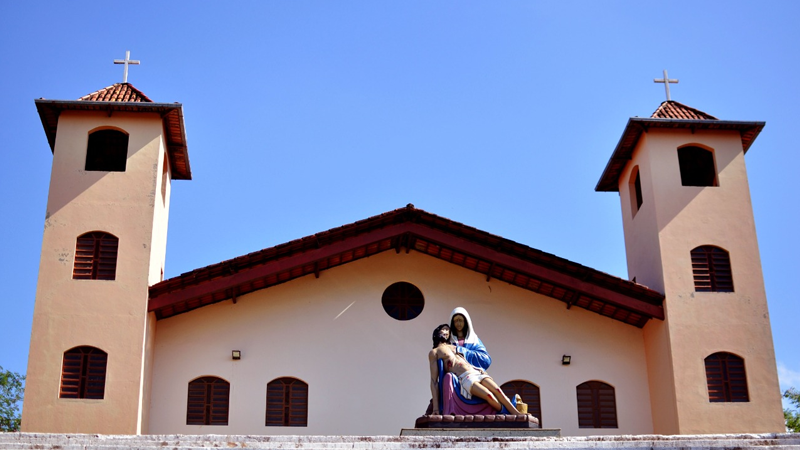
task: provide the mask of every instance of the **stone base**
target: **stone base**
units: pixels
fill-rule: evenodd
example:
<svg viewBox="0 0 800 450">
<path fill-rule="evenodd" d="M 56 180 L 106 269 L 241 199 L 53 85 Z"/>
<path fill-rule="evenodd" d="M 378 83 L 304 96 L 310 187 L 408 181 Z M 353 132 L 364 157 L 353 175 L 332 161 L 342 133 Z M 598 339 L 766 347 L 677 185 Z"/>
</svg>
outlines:
<svg viewBox="0 0 800 450">
<path fill-rule="evenodd" d="M 502 414 L 490 415 L 428 415 L 426 414 L 416 419 L 415 428 L 419 429 L 440 428 L 482 428 L 529 429 L 536 429 L 540 428 L 538 419 L 532 415 L 528 414 L 522 415 L 506 415 Z"/>
</svg>

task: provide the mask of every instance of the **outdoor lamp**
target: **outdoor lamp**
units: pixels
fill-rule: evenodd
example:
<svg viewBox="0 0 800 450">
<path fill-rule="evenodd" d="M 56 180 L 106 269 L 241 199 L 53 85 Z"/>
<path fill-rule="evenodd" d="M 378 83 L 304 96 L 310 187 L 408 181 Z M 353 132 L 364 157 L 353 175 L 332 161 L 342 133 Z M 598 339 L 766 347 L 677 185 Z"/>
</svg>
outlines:
<svg viewBox="0 0 800 450">
<path fill-rule="evenodd" d="M 241 351 L 239 350 L 233 350 L 232 353 L 232 359 L 235 360 L 240 360 L 241 358 Z"/>
<path fill-rule="evenodd" d="M 561 363 L 562 361 L 562 365 L 570 365 L 571 361 L 571 356 L 569 355 L 563 355 L 562 358 Z"/>
</svg>

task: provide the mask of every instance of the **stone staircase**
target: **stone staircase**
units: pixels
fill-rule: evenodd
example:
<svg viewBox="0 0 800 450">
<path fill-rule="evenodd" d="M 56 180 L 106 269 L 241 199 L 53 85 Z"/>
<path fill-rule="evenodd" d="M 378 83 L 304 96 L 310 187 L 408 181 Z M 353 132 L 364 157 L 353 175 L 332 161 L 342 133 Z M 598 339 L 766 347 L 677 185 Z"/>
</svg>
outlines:
<svg viewBox="0 0 800 450">
<path fill-rule="evenodd" d="M 376 449 L 399 450 L 455 448 L 484 449 L 561 449 L 565 450 L 612 449 L 670 450 L 685 449 L 791 449 L 800 450 L 800 433 L 668 436 L 654 435 L 634 436 L 551 437 L 429 436 L 313 436 L 205 435 L 113 435 L 15 433 L 0 433 L 0 450 L 111 450 L 134 449 L 184 450 L 220 448 L 326 450 L 343 449 Z"/>
</svg>

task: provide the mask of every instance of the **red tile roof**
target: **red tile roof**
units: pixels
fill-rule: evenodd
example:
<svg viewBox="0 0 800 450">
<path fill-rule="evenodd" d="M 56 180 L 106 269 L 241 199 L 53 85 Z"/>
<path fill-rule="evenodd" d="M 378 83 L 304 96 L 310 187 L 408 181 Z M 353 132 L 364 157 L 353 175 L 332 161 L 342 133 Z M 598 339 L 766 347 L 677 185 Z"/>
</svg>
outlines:
<svg viewBox="0 0 800 450">
<path fill-rule="evenodd" d="M 195 270 L 150 286 L 149 311 L 153 311 L 159 320 L 211 304 L 230 299 L 305 276 L 318 276 L 325 270 L 386 251 L 405 252 L 415 251 L 485 275 L 488 281 L 493 278 L 565 303 L 567 308 L 575 306 L 642 328 L 650 318 L 663 319 L 663 295 L 640 285 L 415 208 L 410 205 L 403 208 Z"/>
<path fill-rule="evenodd" d="M 154 102 L 139 90 L 129 83 L 117 83 L 79 98 L 80 101 L 95 101 L 118 102 Z"/>
<path fill-rule="evenodd" d="M 699 120 L 720 120 L 717 118 L 704 112 L 675 101 L 670 100 L 663 102 L 651 116 L 651 118 L 676 119 Z"/>
</svg>

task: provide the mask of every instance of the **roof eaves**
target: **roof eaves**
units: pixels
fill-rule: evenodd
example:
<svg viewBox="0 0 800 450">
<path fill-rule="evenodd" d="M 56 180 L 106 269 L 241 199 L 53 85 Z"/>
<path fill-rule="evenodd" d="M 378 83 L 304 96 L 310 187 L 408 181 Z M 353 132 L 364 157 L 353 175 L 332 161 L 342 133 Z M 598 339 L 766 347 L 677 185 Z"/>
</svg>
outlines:
<svg viewBox="0 0 800 450">
<path fill-rule="evenodd" d="M 631 160 L 633 152 L 642 134 L 653 128 L 667 128 L 701 130 L 728 130 L 739 131 L 744 152 L 746 153 L 765 125 L 764 121 L 741 121 L 693 119 L 642 118 L 632 117 L 628 121 L 620 139 L 595 188 L 596 191 L 619 192 L 618 180 L 627 162 Z"/>
<path fill-rule="evenodd" d="M 565 286 L 570 292 L 578 293 L 577 301 L 587 298 L 603 299 L 604 303 L 638 314 L 641 318 L 625 322 L 641 326 L 651 317 L 663 319 L 663 295 L 637 284 L 432 214 L 410 207 L 406 207 L 209 266 L 186 273 L 151 286 L 149 308 L 160 318 L 167 317 L 244 293 L 266 288 L 278 283 L 331 268 L 328 258 L 344 260 L 338 256 L 360 252 L 362 258 L 392 248 L 399 252 L 401 247 L 435 256 L 430 250 L 444 249 L 448 252 L 459 253 L 479 260 L 496 262 L 499 271 L 503 267 L 557 285 Z M 289 271 L 297 275 L 279 282 L 281 272 L 288 277 Z M 570 305 L 572 300 L 559 298 Z M 358 259 L 350 255 L 348 262 Z"/>
<path fill-rule="evenodd" d="M 104 111 L 110 114 L 115 112 L 155 113 L 161 116 L 166 135 L 168 152 L 173 173 L 172 178 L 188 180 L 192 178 L 188 155 L 182 107 L 181 103 L 125 102 L 91 101 L 83 100 L 58 100 L 36 99 L 35 103 L 52 152 L 55 148 L 55 141 L 58 125 L 58 119 L 62 111 L 72 110 L 77 111 Z"/>
</svg>

